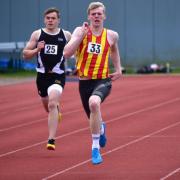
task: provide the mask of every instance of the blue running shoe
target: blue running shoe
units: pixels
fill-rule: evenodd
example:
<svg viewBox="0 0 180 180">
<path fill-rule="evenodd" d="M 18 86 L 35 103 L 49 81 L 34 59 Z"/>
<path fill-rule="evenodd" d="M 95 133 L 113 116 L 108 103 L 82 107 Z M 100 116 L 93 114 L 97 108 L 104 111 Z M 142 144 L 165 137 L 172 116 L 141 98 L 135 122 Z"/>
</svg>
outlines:
<svg viewBox="0 0 180 180">
<path fill-rule="evenodd" d="M 99 150 L 98 148 L 93 148 L 92 151 L 92 162 L 94 165 L 99 164 L 103 161 Z"/>
<path fill-rule="evenodd" d="M 100 147 L 103 147 L 101 148 L 105 147 L 107 140 L 105 132 L 106 134 L 106 126 L 104 122 L 102 124 L 104 128 L 104 133 L 100 135 L 100 138 L 99 143 Z"/>
</svg>

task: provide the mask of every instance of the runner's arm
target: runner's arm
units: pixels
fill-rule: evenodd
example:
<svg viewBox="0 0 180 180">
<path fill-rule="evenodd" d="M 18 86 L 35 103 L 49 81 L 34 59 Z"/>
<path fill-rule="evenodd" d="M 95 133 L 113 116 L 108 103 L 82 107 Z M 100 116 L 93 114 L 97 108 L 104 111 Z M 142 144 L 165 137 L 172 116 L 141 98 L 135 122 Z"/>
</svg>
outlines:
<svg viewBox="0 0 180 180">
<path fill-rule="evenodd" d="M 65 58 L 69 58 L 73 55 L 74 55 L 80 44 L 86 34 L 87 34 L 88 28 L 87 22 L 84 22 L 82 26 L 83 27 L 77 27 L 72 34 L 70 41 L 68 42 L 64 49 L 64 53 L 63 54 Z"/>
<path fill-rule="evenodd" d="M 31 36 L 30 39 L 27 44 L 23 51 L 23 58 L 26 59 L 30 59 L 37 55 L 44 46 L 45 42 L 44 41 L 38 42 L 39 32 L 40 31 L 34 31 Z"/>
</svg>

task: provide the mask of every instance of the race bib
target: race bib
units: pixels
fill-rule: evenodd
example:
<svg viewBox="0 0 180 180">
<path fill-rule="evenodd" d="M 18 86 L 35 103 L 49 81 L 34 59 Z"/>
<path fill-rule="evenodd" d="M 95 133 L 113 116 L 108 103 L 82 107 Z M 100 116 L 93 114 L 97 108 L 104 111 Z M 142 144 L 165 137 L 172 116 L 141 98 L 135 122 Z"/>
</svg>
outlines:
<svg viewBox="0 0 180 180">
<path fill-rule="evenodd" d="M 102 49 L 101 44 L 89 42 L 88 45 L 88 47 L 87 52 L 90 53 L 97 54 L 101 54 Z"/>
<path fill-rule="evenodd" d="M 57 55 L 58 46 L 57 45 L 45 44 L 44 53 L 47 54 L 53 55 Z"/>
</svg>

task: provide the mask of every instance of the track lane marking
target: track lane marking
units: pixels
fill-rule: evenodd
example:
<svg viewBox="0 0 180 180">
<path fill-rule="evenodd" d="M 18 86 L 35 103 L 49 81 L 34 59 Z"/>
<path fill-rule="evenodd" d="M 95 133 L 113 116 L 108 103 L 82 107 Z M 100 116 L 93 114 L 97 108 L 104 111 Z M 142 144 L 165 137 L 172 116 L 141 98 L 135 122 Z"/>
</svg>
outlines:
<svg viewBox="0 0 180 180">
<path fill-rule="evenodd" d="M 110 123 L 118 120 L 132 116 L 137 114 L 151 110 L 168 104 L 173 103 L 180 100 L 180 98 L 176 98 L 171 100 L 170 100 L 157 104 L 156 105 L 141 109 L 137 111 L 132 112 L 118 117 L 112 119 L 108 121 L 106 121 L 106 123 Z M 0 153 L 0 158 L 3 157 L 13 154 L 20 151 L 29 149 L 36 146 L 41 145 L 47 142 L 47 140 L 43 141 L 42 141 L 38 143 L 37 143 L 21 148 L 11 151 L 1 154 Z M 58 139 L 68 136 L 84 131 L 89 129 L 89 127 L 85 127 L 80 129 L 79 129 L 63 135 L 57 136 L 56 140 L 57 139 Z"/>
<path fill-rule="evenodd" d="M 165 176 L 159 179 L 161 180 L 165 180 L 169 178 L 173 175 L 179 172 L 180 172 L 180 168 L 177 168 L 177 169 L 171 172 Z"/>
<path fill-rule="evenodd" d="M 37 123 L 41 123 L 39 122 L 46 120 L 44 119 L 48 119 L 45 117 L 43 118 L 42 118 L 39 120 L 32 121 L 27 123 L 24 123 L 13 126 L 7 127 L 9 128 L 4 128 L 0 129 L 0 133 L 3 132 L 14 129 L 23 127 Z M 130 96 L 123 98 L 117 100 L 117 99 L 110 100 L 109 102 L 106 102 L 104 103 L 105 105 L 108 104 L 106 105 L 110 104 L 115 103 L 128 98 L 140 97 L 143 95 L 133 95 L 131 96 Z M 66 115 L 79 112 L 83 111 L 83 109 L 81 108 L 77 109 L 72 111 L 66 112 L 63 113 L 63 116 Z M 25 110 L 23 109 L 19 109 L 21 110 L 17 110 L 20 111 Z M 30 109 L 32 108 L 28 108 L 26 109 Z"/>
<path fill-rule="evenodd" d="M 4 128 L 0 129 L 0 133 L 3 132 L 14 129 L 19 128 L 20 128 L 30 125 L 38 123 L 43 121 L 47 118 L 45 117 L 43 118 L 42 118 L 39 120 L 32 121 L 27 123 L 24 123 L 13 126 L 6 128 Z M 81 108 L 71 111 L 62 113 L 64 114 L 62 115 L 66 115 L 79 112 L 83 111 L 83 109 Z M 122 99 L 118 99 L 112 100 L 106 103 L 106 102 L 104 103 L 108 105 L 109 104 L 115 103 L 120 101 L 125 98 L 120 98 Z M 180 98 L 177 98 L 173 100 L 178 101 L 180 100 Z M 128 96 L 131 97 L 140 97 L 138 96 Z M 162 103 L 158 104 L 161 105 L 161 104 Z"/>
<path fill-rule="evenodd" d="M 133 144 L 137 143 L 146 139 L 152 136 L 162 132 L 176 126 L 180 124 L 180 122 L 176 122 L 176 123 L 170 125 L 163 128 L 161 128 L 161 129 L 146 135 L 129 142 L 125 144 L 112 149 L 113 150 L 110 150 L 101 154 L 103 156 L 105 156 L 112 153 L 122 149 Z M 66 172 L 76 168 L 77 167 L 79 167 L 90 162 L 92 160 L 90 159 L 83 161 L 72 166 L 60 171 L 53 174 L 49 176 L 42 178 L 42 180 L 47 180 L 59 175 L 60 175 Z M 161 179 L 159 180 L 164 180 L 162 179 Z"/>
<path fill-rule="evenodd" d="M 30 125 L 38 123 L 43 121 L 47 119 L 47 117 L 43 117 L 45 118 L 42 118 L 39 120 L 32 121 L 27 123 L 24 123 L 9 127 L 10 128 L 6 128 L 0 129 L 0 133 L 3 132 L 14 129 L 19 128 L 20 128 Z M 83 111 L 82 109 L 78 109 L 76 110 L 64 113 L 62 114 L 64 115 L 68 115 L 69 114 L 78 112 Z"/>
</svg>

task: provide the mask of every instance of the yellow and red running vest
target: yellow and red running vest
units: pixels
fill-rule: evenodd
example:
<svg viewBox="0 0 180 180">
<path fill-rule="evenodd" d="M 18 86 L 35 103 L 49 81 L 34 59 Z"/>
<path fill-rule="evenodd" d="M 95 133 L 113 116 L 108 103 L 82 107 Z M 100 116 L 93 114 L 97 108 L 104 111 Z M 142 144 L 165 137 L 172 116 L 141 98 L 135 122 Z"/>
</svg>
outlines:
<svg viewBox="0 0 180 180">
<path fill-rule="evenodd" d="M 101 35 L 99 36 L 94 36 L 91 31 L 90 28 L 87 34 L 84 38 L 79 47 L 76 53 L 76 66 L 78 73 L 79 76 L 82 77 L 87 77 L 91 79 L 104 79 L 108 77 L 109 69 L 108 65 L 108 61 L 110 50 L 110 46 L 107 40 L 107 29 L 104 28 Z"/>
</svg>

